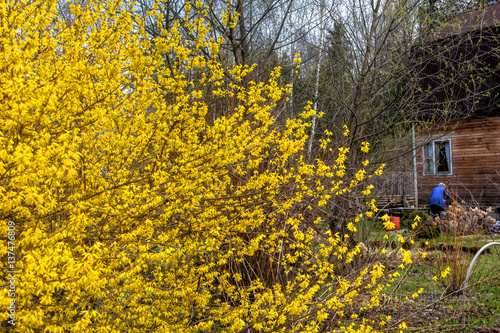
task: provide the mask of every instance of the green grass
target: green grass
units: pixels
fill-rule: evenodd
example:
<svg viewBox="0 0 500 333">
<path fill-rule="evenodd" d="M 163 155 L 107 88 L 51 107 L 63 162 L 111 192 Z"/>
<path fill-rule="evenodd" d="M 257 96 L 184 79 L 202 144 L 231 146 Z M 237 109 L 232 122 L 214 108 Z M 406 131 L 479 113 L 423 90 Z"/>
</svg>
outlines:
<svg viewBox="0 0 500 333">
<path fill-rule="evenodd" d="M 474 265 L 468 284 L 464 311 L 462 311 L 462 304 L 461 291 L 451 294 L 447 292 L 446 286 L 432 278 L 440 275 L 439 267 L 443 267 L 447 255 L 454 255 L 452 262 L 461 262 L 462 282 L 465 277 L 471 260 L 479 249 L 486 244 L 495 241 L 500 242 L 500 236 L 471 235 L 463 237 L 448 237 L 444 234 L 434 239 L 415 239 L 412 231 L 407 229 L 396 232 L 386 231 L 380 221 L 361 221 L 356 226 L 358 230 L 356 241 L 363 241 L 370 249 L 374 261 L 384 262 L 388 271 L 401 263 L 400 259 L 384 261 L 386 255 L 381 252 L 383 248 L 387 249 L 387 254 L 396 251 L 391 249 L 391 245 L 398 245 L 398 234 L 402 234 L 406 238 L 405 249 L 415 253 L 415 262 L 407 266 L 405 270 L 397 269 L 402 279 L 401 283 L 396 279 L 384 293 L 379 310 L 373 310 L 374 314 L 383 316 L 388 315 L 392 316 L 390 326 L 384 328 L 389 332 L 398 331 L 397 327 L 401 321 L 405 321 L 409 327 L 408 332 L 455 332 L 466 333 L 473 332 L 476 327 L 483 327 L 500 329 L 500 246 L 492 246 L 488 252 L 481 255 Z M 429 250 L 429 247 L 435 247 L 440 244 L 456 246 L 449 254 L 444 250 Z M 429 256 L 424 260 L 417 260 L 417 252 L 427 251 Z M 411 296 L 422 288 L 425 290 L 417 299 Z M 409 237 L 414 238 L 414 243 L 411 247 L 407 247 Z M 467 248 L 471 251 L 463 252 L 462 248 Z M 462 324 L 465 316 L 466 327 Z M 441 266 L 435 265 L 441 261 Z M 388 239 L 383 237 L 388 234 Z"/>
<path fill-rule="evenodd" d="M 395 282 L 386 291 L 386 295 L 391 299 L 392 315 L 397 320 L 406 320 L 411 331 L 430 332 L 472 332 L 476 326 L 500 329 L 500 256 L 495 253 L 480 255 L 474 266 L 468 284 L 464 311 L 462 311 L 462 290 L 454 295 L 447 295 L 445 286 L 438 282 L 433 281 L 432 278 L 436 273 L 434 262 L 442 259 L 442 253 L 429 253 L 429 259 L 420 265 L 413 265 L 404 270 L 399 270 L 400 275 L 405 279 L 399 286 Z M 423 287 L 425 292 L 414 300 L 411 296 Z M 462 325 L 464 315 L 466 319 L 466 329 Z M 470 262 L 466 262 L 466 272 Z"/>
<path fill-rule="evenodd" d="M 397 280 L 385 291 L 385 300 L 381 310 L 383 314 L 392 316 L 394 323 L 401 321 L 407 322 L 410 332 L 455 332 L 466 333 L 473 332 L 475 327 L 483 327 L 500 329 L 500 246 L 490 246 L 488 253 L 483 252 L 474 265 L 468 284 L 464 311 L 462 311 L 462 293 L 459 286 L 457 293 L 452 294 L 448 293 L 445 285 L 432 279 L 435 275 L 440 276 L 440 268 L 446 263 L 461 263 L 458 282 L 462 286 L 471 260 L 481 247 L 494 241 L 500 242 L 500 236 L 470 235 L 462 237 L 453 237 L 444 234 L 434 239 L 415 239 L 414 245 L 409 248 L 413 253 L 434 247 L 433 251 L 428 250 L 428 258 L 422 261 L 408 266 L 406 270 L 397 270 L 404 280 L 399 285 Z M 383 248 L 387 248 L 389 253 L 390 243 L 397 243 L 399 232 L 407 239 L 414 234 L 408 229 L 397 232 L 387 232 L 380 221 L 362 221 L 357 225 L 358 231 L 357 240 L 362 241 L 374 250 L 378 259 L 383 261 L 384 256 L 379 252 Z M 453 250 L 435 250 L 438 245 L 453 245 Z M 425 291 L 416 299 L 411 296 L 423 287 Z M 462 325 L 465 316 L 466 328 Z M 402 220 L 401 227 L 406 224 Z M 451 256 L 446 261 L 446 255 Z M 388 234 L 388 239 L 383 237 Z"/>
</svg>

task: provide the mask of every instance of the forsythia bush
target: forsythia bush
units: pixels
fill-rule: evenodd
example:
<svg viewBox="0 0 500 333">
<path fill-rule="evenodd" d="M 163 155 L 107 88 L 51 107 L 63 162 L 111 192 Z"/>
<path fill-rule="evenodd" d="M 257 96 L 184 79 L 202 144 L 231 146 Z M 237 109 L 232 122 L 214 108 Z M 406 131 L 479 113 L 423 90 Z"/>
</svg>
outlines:
<svg viewBox="0 0 500 333">
<path fill-rule="evenodd" d="M 337 275 L 335 265 L 352 261 L 361 247 L 347 248 L 347 239 L 334 234 L 318 241 L 306 225 L 321 222 L 304 218 L 313 205 L 324 207 L 334 196 L 346 196 L 369 177 L 363 167 L 346 180 L 346 148 L 340 148 L 333 166 L 317 160 L 310 166 L 301 159 L 308 126 L 307 119 L 315 113 L 308 107 L 300 117 L 280 126 L 274 123 L 273 110 L 289 89 L 278 86 L 280 70 L 276 68 L 267 83 L 248 81 L 253 68 L 218 63 L 219 42 L 204 17 L 206 9 L 202 3 L 187 4 L 181 18 L 154 40 L 146 36 L 144 23 L 133 14 L 134 6 L 118 1 L 91 0 L 69 5 L 64 16 L 58 10 L 56 1 L 36 0 L 0 1 L 0 182 L 1 256 L 6 259 L 8 250 L 15 252 L 14 268 L 3 259 L 2 282 L 7 280 L 7 270 L 15 268 L 15 319 L 5 310 L 13 299 L 7 287 L 0 292 L 1 320 L 17 332 L 318 332 L 325 328 L 367 332 L 386 323 L 363 320 L 362 312 L 379 304 L 378 294 L 386 287 L 378 281 L 385 275 L 381 263 L 351 273 L 349 278 Z M 160 2 L 148 15 L 159 22 L 163 20 Z M 15 241 L 9 243 L 9 225 L 15 225 Z M 354 233 L 363 212 L 347 228 Z M 365 213 L 370 217 L 375 209 L 371 200 Z M 360 188 L 367 196 L 372 186 Z M 223 22 L 231 26 L 232 22 L 226 15 Z M 367 142 L 359 148 L 368 152 Z"/>
</svg>

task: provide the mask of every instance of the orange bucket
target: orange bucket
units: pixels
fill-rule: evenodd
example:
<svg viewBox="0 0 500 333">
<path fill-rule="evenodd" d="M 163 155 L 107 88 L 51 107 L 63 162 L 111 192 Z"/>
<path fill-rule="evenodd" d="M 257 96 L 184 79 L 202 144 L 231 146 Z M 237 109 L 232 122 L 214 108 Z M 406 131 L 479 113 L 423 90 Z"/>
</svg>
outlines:
<svg viewBox="0 0 500 333">
<path fill-rule="evenodd" d="M 391 224 L 392 222 L 395 226 L 394 229 L 386 229 L 390 231 L 393 230 L 400 230 L 400 217 L 392 216 L 390 218 Z"/>
</svg>

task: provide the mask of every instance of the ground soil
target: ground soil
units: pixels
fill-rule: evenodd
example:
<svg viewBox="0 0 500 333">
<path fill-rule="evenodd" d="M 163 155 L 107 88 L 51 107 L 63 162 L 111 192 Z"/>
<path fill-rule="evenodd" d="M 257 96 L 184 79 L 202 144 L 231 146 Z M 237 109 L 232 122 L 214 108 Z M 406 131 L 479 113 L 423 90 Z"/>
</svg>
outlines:
<svg viewBox="0 0 500 333">
<path fill-rule="evenodd" d="M 412 332 L 456 332 L 465 333 L 469 332 L 474 333 L 500 333 L 500 314 L 496 313 L 498 310 L 488 305 L 485 301 L 488 296 L 467 295 L 466 300 L 467 303 L 471 303 L 475 306 L 466 306 L 466 310 L 461 311 L 461 295 L 453 295 L 445 296 L 439 293 L 422 293 L 418 300 L 404 299 L 399 302 L 395 301 L 391 304 L 386 303 L 383 307 L 383 314 L 392 316 L 391 322 L 396 324 L 404 321 Z M 481 326 L 468 322 L 472 318 L 494 318 L 497 317 L 497 321 L 487 327 Z M 462 323 L 465 317 L 467 325 L 465 328 Z"/>
</svg>

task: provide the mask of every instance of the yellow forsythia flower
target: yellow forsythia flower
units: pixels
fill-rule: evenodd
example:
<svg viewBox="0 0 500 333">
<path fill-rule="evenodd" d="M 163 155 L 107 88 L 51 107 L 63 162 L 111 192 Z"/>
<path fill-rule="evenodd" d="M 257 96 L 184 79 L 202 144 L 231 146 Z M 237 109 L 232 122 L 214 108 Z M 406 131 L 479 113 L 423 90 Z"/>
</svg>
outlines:
<svg viewBox="0 0 500 333">
<path fill-rule="evenodd" d="M 369 143 L 367 142 L 362 142 L 361 145 L 361 151 L 365 153 L 368 153 L 370 148 L 369 147 Z"/>
<path fill-rule="evenodd" d="M 302 61 L 299 53 L 295 53 L 294 58 L 294 60 L 293 60 L 296 65 L 297 63 L 297 65 L 301 63 L 301 61 Z"/>
<path fill-rule="evenodd" d="M 442 278 L 446 278 L 447 275 L 451 272 L 451 268 L 449 267 L 448 267 L 443 271 L 441 272 L 441 276 Z"/>
<path fill-rule="evenodd" d="M 412 263 L 411 256 L 411 252 L 409 251 L 405 251 L 403 255 L 403 257 L 402 261 L 406 264 Z"/>
<path fill-rule="evenodd" d="M 348 136 L 350 132 L 347 126 L 348 125 L 344 125 L 343 127 L 344 129 L 343 135 L 347 137 Z"/>
</svg>

